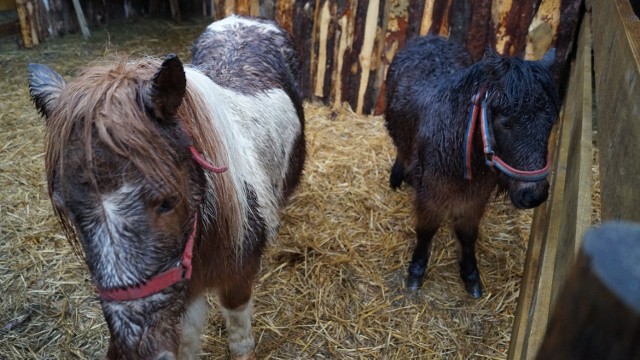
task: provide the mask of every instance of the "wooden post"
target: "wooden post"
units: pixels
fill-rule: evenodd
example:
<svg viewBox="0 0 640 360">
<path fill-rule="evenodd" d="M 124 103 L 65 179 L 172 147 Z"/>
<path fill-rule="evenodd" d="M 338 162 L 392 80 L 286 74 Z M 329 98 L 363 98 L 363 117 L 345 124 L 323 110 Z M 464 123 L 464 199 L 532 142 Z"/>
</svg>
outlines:
<svg viewBox="0 0 640 360">
<path fill-rule="evenodd" d="M 508 356 L 509 360 L 526 360 L 533 359 L 544 337 L 552 307 L 580 245 L 584 232 L 591 225 L 591 214 L 592 124 L 591 45 L 591 25 L 586 18 L 582 23 L 576 60 L 573 65 L 568 94 L 561 113 L 560 127 L 550 144 L 558 144 L 552 148 L 554 169 L 551 179 L 552 185 L 549 198 L 545 204 L 535 210 L 525 266 L 514 322 Z"/>
<path fill-rule="evenodd" d="M 527 31 L 533 17 L 538 0 L 494 0 L 492 10 L 492 23 L 495 30 L 493 43 L 494 47 L 498 53 L 511 56 L 518 55 L 523 55 L 526 45 L 526 41 Z"/>
<path fill-rule="evenodd" d="M 561 0 L 543 0 L 529 28 L 527 39 L 525 58 L 538 60 L 542 58 L 545 52 L 553 45 L 560 20 L 560 6 Z"/>
<path fill-rule="evenodd" d="M 594 54 L 596 99 L 600 172 L 601 176 L 601 211 L 603 219 L 622 219 L 640 222 L 640 142 L 640 108 L 637 103 L 640 96 L 640 24 L 629 1 L 625 0 L 591 0 L 594 28 Z M 610 62 L 615 58 L 615 66 Z"/>
<path fill-rule="evenodd" d="M 351 64 L 347 61 L 347 51 L 353 44 L 354 22 L 353 14 L 355 11 L 355 6 L 354 2 L 348 1 L 339 3 L 336 13 L 338 18 L 337 24 L 337 28 L 335 36 L 335 43 L 334 60 L 335 66 L 332 72 L 332 88 L 331 95 L 333 99 L 333 108 L 337 109 L 341 107 L 343 102 L 347 96 L 345 90 L 345 83 L 348 79 L 348 72 L 347 68 Z"/>
<path fill-rule="evenodd" d="M 181 22 L 181 14 L 178 0 L 170 0 L 170 7 L 172 18 L 175 21 L 179 23 Z"/>
<path fill-rule="evenodd" d="M 249 0 L 237 0 L 236 3 L 236 9 L 235 13 L 239 15 L 249 15 L 250 13 L 250 7 Z"/>
<path fill-rule="evenodd" d="M 640 225 L 635 223 L 609 222 L 588 232 L 584 240 L 583 247 L 569 276 L 562 290 L 537 358 L 543 360 L 621 359 L 640 359 L 640 343 L 637 338 L 640 333 L 640 237 Z"/>
<path fill-rule="evenodd" d="M 466 44 L 467 48 L 473 59 L 475 61 L 481 59 L 485 52 L 489 37 L 490 27 L 490 22 L 486 20 L 491 17 L 491 10 L 492 0 L 477 0 L 472 2 L 471 16 Z"/>
<path fill-rule="evenodd" d="M 87 39 L 91 37 L 91 36 L 81 5 L 80 6 L 79 0 L 72 0 L 77 17 L 80 28 L 84 38 Z"/>
<path fill-rule="evenodd" d="M 16 0 L 16 9 L 18 14 L 20 26 L 20 31 L 23 44 L 24 48 L 31 48 L 38 43 L 37 35 L 34 39 L 34 34 L 38 33 L 33 28 L 35 24 L 33 20 L 33 10 L 30 13 L 29 8 L 33 9 L 33 7 L 32 0 Z"/>
</svg>

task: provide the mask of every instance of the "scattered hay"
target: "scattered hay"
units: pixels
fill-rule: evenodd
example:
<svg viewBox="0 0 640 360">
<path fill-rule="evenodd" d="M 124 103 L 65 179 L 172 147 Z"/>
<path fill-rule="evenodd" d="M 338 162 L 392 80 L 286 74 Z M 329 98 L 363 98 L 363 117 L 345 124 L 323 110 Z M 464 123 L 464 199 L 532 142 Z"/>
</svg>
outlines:
<svg viewBox="0 0 640 360">
<path fill-rule="evenodd" d="M 260 357 L 278 359 L 307 358 L 386 358 L 393 359 L 426 358 L 460 359 L 474 358 L 505 359 L 518 294 L 532 211 L 517 211 L 501 199 L 492 202 L 482 224 L 477 253 L 486 293 L 480 301 L 468 297 L 459 278 L 454 238 L 446 228 L 437 233 L 423 290 L 411 292 L 404 289 L 403 280 L 414 241 L 410 191 L 404 187 L 395 193 L 386 186 L 393 150 L 380 117 L 361 117 L 347 111 L 334 112 L 317 104 L 305 105 L 307 121 L 308 159 L 302 184 L 283 213 L 283 223 L 277 240 L 267 251 L 256 290 L 255 329 Z M 178 52 L 182 59 L 188 59 L 188 48 L 205 24 L 188 24 L 179 28 L 160 22 L 142 21 L 95 33 L 90 43 L 75 35 L 48 42 L 34 50 L 15 50 L 13 41 L 4 39 L 0 42 L 2 73 L 0 79 L 0 198 L 0 281 L 3 295 L 0 305 L 0 359 L 63 358 L 103 358 L 109 334 L 86 270 L 72 252 L 52 214 L 46 191 L 43 164 L 43 124 L 28 98 L 26 64 L 33 61 L 49 64 L 65 76 L 72 76 L 79 67 L 103 55 Z M 227 355 L 223 320 L 215 309 L 203 337 L 204 358 L 219 358 Z"/>
</svg>

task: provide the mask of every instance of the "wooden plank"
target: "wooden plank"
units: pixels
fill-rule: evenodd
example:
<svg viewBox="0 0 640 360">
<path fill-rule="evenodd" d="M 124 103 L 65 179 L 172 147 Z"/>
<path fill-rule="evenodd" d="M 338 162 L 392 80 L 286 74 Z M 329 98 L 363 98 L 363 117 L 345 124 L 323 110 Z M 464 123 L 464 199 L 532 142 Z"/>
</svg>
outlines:
<svg viewBox="0 0 640 360">
<path fill-rule="evenodd" d="M 329 48 L 331 47 L 333 38 L 330 34 L 331 17 L 331 1 L 327 0 L 323 0 L 319 8 L 317 24 L 318 22 L 317 58 L 317 69 L 316 74 L 313 80 L 315 81 L 314 93 L 313 94 L 318 97 L 323 98 L 328 94 L 325 87 L 327 75 L 328 65 L 330 58 L 328 54 Z"/>
<path fill-rule="evenodd" d="M 640 147 L 640 107 L 637 102 L 640 97 L 640 24 L 628 0 L 592 0 L 594 29 L 598 29 L 594 34 L 594 53 L 596 93 L 598 140 L 601 187 L 601 211 L 602 219 L 621 219 L 640 221 Z"/>
<path fill-rule="evenodd" d="M 491 14 L 492 24 L 495 30 L 492 34 L 491 43 L 498 53 L 512 56 L 524 54 L 526 43 L 527 30 L 534 16 L 534 12 L 541 0 L 502 0 L 500 1 L 494 1 Z"/>
<path fill-rule="evenodd" d="M 466 44 L 467 49 L 475 62 L 484 56 L 489 37 L 490 27 L 490 22 L 486 20 L 491 18 L 491 12 L 492 0 L 477 0 L 472 2 L 471 17 Z"/>
<path fill-rule="evenodd" d="M 589 21 L 583 21 L 577 58 L 573 66 L 567 99 L 562 111 L 552 184 L 552 191 L 546 208 L 540 208 L 536 210 L 518 305 L 514 322 L 508 359 L 534 359 L 544 337 L 549 319 L 550 310 L 575 256 L 580 240 L 591 220 L 591 168 L 592 164 L 591 125 L 592 90 L 591 85 L 591 45 Z"/>
<path fill-rule="evenodd" d="M 245 15 L 245 16 L 250 14 L 250 7 L 249 0 L 236 0 L 235 8 L 235 12 L 233 13 L 240 15 Z"/>
<path fill-rule="evenodd" d="M 420 30 L 420 35 L 424 36 L 428 34 L 440 35 L 447 38 L 449 34 L 449 18 L 452 0 L 427 0 L 424 7 Z"/>
<path fill-rule="evenodd" d="M 22 41 L 25 48 L 31 48 L 35 45 L 39 44 L 39 41 L 37 33 L 37 29 L 35 29 L 36 23 L 34 17 L 34 7 L 33 0 L 16 0 L 16 8 L 18 15 L 20 25 L 20 29 Z"/>
<path fill-rule="evenodd" d="M 535 283 L 533 287 L 533 298 L 532 305 L 528 312 L 529 318 L 523 344 L 523 354 L 514 359 L 532 359 L 543 338 L 546 327 L 550 306 L 552 286 L 552 281 L 558 243 L 556 234 L 559 230 L 562 219 L 564 196 L 564 191 L 568 153 L 567 143 L 569 139 L 569 121 L 565 121 L 568 117 L 563 117 L 563 123 L 559 135 L 558 154 L 556 160 L 556 169 L 553 175 L 552 190 L 548 212 L 548 223 L 544 237 Z"/>
<path fill-rule="evenodd" d="M 449 12 L 449 34 L 448 36 L 449 40 L 460 44 L 466 47 L 467 37 L 469 30 L 472 12 L 472 2 L 465 0 L 453 0 Z"/>
<path fill-rule="evenodd" d="M 224 0 L 214 0 L 214 9 L 213 13 L 214 17 L 215 20 L 219 20 L 225 17 L 225 13 L 226 1 Z"/>
<path fill-rule="evenodd" d="M 534 301 L 534 292 L 538 274 L 538 269 L 540 265 L 543 244 L 547 231 L 550 211 L 549 210 L 552 199 L 550 199 L 535 209 L 530 233 L 521 283 L 511 336 L 507 359 L 512 360 L 517 359 L 521 359 L 522 354 L 526 353 L 524 348 L 528 329 L 530 316 Z M 557 142 L 550 142 L 555 149 Z M 553 135 L 558 134 L 554 130 Z"/>
<path fill-rule="evenodd" d="M 407 35 L 409 0 L 389 0 L 387 4 L 385 12 L 388 16 L 384 27 L 386 30 L 383 42 L 382 51 L 380 55 L 381 62 L 380 67 L 381 72 L 378 76 L 382 79 L 386 79 L 386 74 L 388 67 L 398 50 L 406 45 Z M 374 114 L 379 115 L 383 113 L 386 105 L 384 91 L 385 83 L 381 82 L 374 111 Z"/>
<path fill-rule="evenodd" d="M 560 14 L 561 0 L 542 0 L 537 12 L 528 29 L 526 49 L 525 52 L 525 58 L 531 60 L 537 60 L 542 58 L 548 49 L 553 47 L 558 26 L 560 22 Z"/>
<path fill-rule="evenodd" d="M 410 39 L 420 35 L 421 26 L 424 15 L 426 4 L 426 0 L 409 0 L 409 8 L 408 12 L 409 18 L 407 30 L 407 38 Z M 486 1 L 492 1 L 490 0 L 483 0 Z"/>
<path fill-rule="evenodd" d="M 345 86 L 344 82 L 348 80 L 348 70 L 347 53 L 347 49 L 351 46 L 353 39 L 353 34 L 354 20 L 352 15 L 355 4 L 349 1 L 344 7 L 342 12 L 338 12 L 339 16 L 338 23 L 338 28 L 336 36 L 335 67 L 332 74 L 333 84 L 332 88 L 333 106 L 336 109 L 341 107 L 342 103 L 345 99 Z"/>
<path fill-rule="evenodd" d="M 286 30 L 293 36 L 295 35 L 293 32 L 293 0 L 278 0 L 276 3 L 276 15 L 275 19 L 279 26 Z"/>
<path fill-rule="evenodd" d="M 580 247 L 584 234 L 591 225 L 592 201 L 592 161 L 593 157 L 592 134 L 592 97 L 591 26 L 589 17 L 585 17 L 580 32 L 578 44 L 581 50 L 577 58 L 572 80 L 577 86 L 575 93 L 570 93 L 569 96 L 575 96 L 573 115 L 573 126 L 570 132 L 569 155 L 567 165 L 567 174 L 565 186 L 565 201 L 560 229 L 558 236 L 559 245 L 556 257 L 556 264 L 553 276 L 553 286 L 551 303 L 554 304 L 561 287 Z"/>
<path fill-rule="evenodd" d="M 280 25 L 291 33 L 302 59 L 303 91 L 307 98 L 325 101 L 335 107 L 347 102 L 357 113 L 381 113 L 384 108 L 384 82 L 387 67 L 398 49 L 403 46 L 407 39 L 429 33 L 448 36 L 453 40 L 466 46 L 475 61 L 482 57 L 489 46 L 497 47 L 499 52 L 510 54 L 524 55 L 527 44 L 536 57 L 553 45 L 559 55 L 553 70 L 557 81 L 565 69 L 566 57 L 579 16 L 575 5 L 583 0 L 476 0 L 472 1 L 460 0 L 276 0 L 275 5 L 275 19 Z M 564 29 L 563 36 L 570 37 L 565 42 L 555 34 L 556 24 L 558 33 Z M 259 0 L 262 7 L 274 0 Z M 402 3 L 403 9 L 399 15 L 397 3 Z M 257 1 L 253 0 L 227 0 L 227 4 L 236 1 Z M 535 14 L 536 20 L 528 33 Z M 374 17 L 374 9 L 379 16 Z M 539 6 L 541 11 L 536 13 Z"/>
<path fill-rule="evenodd" d="M 224 5 L 224 17 L 226 17 L 234 13 L 236 9 L 236 0 L 225 0 Z M 170 0 L 172 1 L 176 1 L 177 3 L 177 0 Z"/>
<path fill-rule="evenodd" d="M 72 0 L 76 14 L 79 25 L 84 38 L 87 39 L 91 37 L 90 31 L 87 24 L 82 8 L 80 4 L 79 0 Z M 178 20 L 179 22 L 179 16 L 178 18 L 177 22 Z"/>
<path fill-rule="evenodd" d="M 360 78 L 358 84 L 356 107 L 356 114 L 361 114 L 363 113 L 365 94 L 368 90 L 369 80 L 372 68 L 374 68 L 372 63 L 375 61 L 373 57 L 374 53 L 374 45 L 375 43 L 379 18 L 381 2 L 383 0 L 369 0 L 366 12 L 366 18 L 363 37 L 362 44 L 358 58 L 360 67 Z"/>
<path fill-rule="evenodd" d="M 352 39 L 344 54 L 345 58 L 344 61 L 341 86 L 342 88 L 342 95 L 345 101 L 348 101 L 352 109 L 358 108 L 359 86 L 362 75 L 361 71 L 360 56 L 364 45 L 365 35 L 365 31 L 367 23 L 367 13 L 369 9 L 369 3 L 372 1 L 378 3 L 378 0 L 360 0 L 355 2 L 355 12 L 349 18 L 353 23 Z"/>
<path fill-rule="evenodd" d="M 564 84 L 568 83 L 567 78 L 569 73 L 568 68 L 571 53 L 573 49 L 576 38 L 577 29 L 581 16 L 583 0 L 561 0 L 560 19 L 556 33 L 554 45 L 556 52 L 556 59 L 553 67 L 554 77 L 560 88 L 560 93 L 563 94 L 565 89 Z"/>
<path fill-rule="evenodd" d="M 260 11 L 260 1 L 258 0 L 249 0 L 249 15 L 255 17 L 261 16 Z"/>
<path fill-rule="evenodd" d="M 381 13 L 378 19 L 378 26 L 376 33 L 374 47 L 372 55 L 371 74 L 369 77 L 369 82 L 365 99 L 363 112 L 369 114 L 374 114 L 378 103 L 380 96 L 384 96 L 384 83 L 386 79 L 386 67 L 383 58 L 386 47 L 386 34 L 388 30 L 390 11 L 391 7 L 390 0 L 385 0 L 381 2 Z"/>
<path fill-rule="evenodd" d="M 292 29 L 294 44 L 298 51 L 301 62 L 301 87 L 305 98 L 310 98 L 312 94 L 312 78 L 311 67 L 313 52 L 312 42 L 314 22 L 315 1 L 311 0 L 294 1 L 293 8 Z"/>
</svg>

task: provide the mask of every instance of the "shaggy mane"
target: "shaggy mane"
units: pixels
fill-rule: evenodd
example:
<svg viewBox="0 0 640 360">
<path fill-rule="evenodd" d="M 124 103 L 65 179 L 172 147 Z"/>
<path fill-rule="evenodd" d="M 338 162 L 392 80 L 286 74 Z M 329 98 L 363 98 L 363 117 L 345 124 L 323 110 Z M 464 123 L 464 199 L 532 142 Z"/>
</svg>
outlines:
<svg viewBox="0 0 640 360">
<path fill-rule="evenodd" d="M 105 156 L 95 151 L 100 146 L 104 146 L 113 153 L 121 164 L 131 163 L 156 190 L 163 195 L 176 194 L 183 200 L 188 194 L 179 193 L 189 176 L 177 176 L 181 171 L 178 164 L 192 160 L 187 150 L 190 139 L 187 134 L 193 132 L 193 144 L 214 164 L 224 165 L 228 162 L 226 152 L 220 142 L 205 104 L 198 96 L 188 89 L 174 121 L 168 124 L 161 124 L 151 116 L 145 104 L 151 79 L 160 67 L 162 61 L 151 58 L 143 58 L 135 60 L 121 59 L 114 62 L 94 65 L 83 70 L 73 81 L 66 85 L 48 123 L 45 164 L 49 191 L 53 196 L 54 180 L 59 179 L 61 187 L 65 187 L 63 170 L 65 165 L 65 154 L 71 154 L 85 160 L 83 167 L 87 172 L 93 185 L 96 189 L 101 185 L 96 182 L 98 170 L 96 161 Z M 219 232 L 237 232 L 242 223 L 237 194 L 233 189 L 233 183 L 227 173 L 207 177 L 214 187 L 216 196 L 215 203 L 216 209 L 227 209 L 231 211 L 216 211 Z M 79 240 L 63 209 L 55 209 L 56 214 L 77 253 Z M 217 234 L 226 240 L 231 238 L 229 233 Z M 70 144 L 79 144 L 81 148 L 69 148 Z M 173 135 L 172 143 L 166 140 Z"/>
</svg>

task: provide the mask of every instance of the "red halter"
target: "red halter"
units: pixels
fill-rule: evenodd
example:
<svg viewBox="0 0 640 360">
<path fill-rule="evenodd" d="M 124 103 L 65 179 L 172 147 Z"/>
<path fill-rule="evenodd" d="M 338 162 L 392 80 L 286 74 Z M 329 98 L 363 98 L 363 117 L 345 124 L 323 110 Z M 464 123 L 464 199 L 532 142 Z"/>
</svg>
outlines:
<svg viewBox="0 0 640 360">
<path fill-rule="evenodd" d="M 546 178 L 550 171 L 550 162 L 548 156 L 545 166 L 539 170 L 529 171 L 519 170 L 510 166 L 499 157 L 493 150 L 491 146 L 492 140 L 488 119 L 487 110 L 487 106 L 488 96 L 482 87 L 479 92 L 472 97 L 472 104 L 469 114 L 469 122 L 465 136 L 464 162 L 465 166 L 464 171 L 464 177 L 468 180 L 472 180 L 471 162 L 473 147 L 473 136 L 476 127 L 477 119 L 480 118 L 481 135 L 483 143 L 483 151 L 485 155 L 485 161 L 486 165 L 492 168 L 496 168 L 508 176 L 518 181 L 533 182 L 542 180 Z M 481 105 L 479 106 L 480 101 L 482 101 Z"/>
<path fill-rule="evenodd" d="M 198 218 L 197 207 L 194 216 L 193 229 L 186 243 L 184 251 L 180 260 L 174 267 L 151 278 L 143 283 L 120 289 L 105 289 L 97 286 L 97 290 L 101 299 L 107 301 L 128 301 L 143 298 L 159 292 L 183 280 L 190 280 L 192 273 L 192 267 L 193 247 L 197 230 Z M 208 161 L 191 145 L 189 148 L 195 162 L 205 169 L 215 173 L 220 173 L 226 171 L 228 167 L 218 167 L 214 166 Z"/>
</svg>

